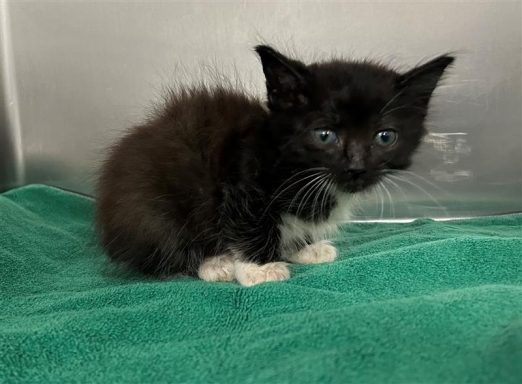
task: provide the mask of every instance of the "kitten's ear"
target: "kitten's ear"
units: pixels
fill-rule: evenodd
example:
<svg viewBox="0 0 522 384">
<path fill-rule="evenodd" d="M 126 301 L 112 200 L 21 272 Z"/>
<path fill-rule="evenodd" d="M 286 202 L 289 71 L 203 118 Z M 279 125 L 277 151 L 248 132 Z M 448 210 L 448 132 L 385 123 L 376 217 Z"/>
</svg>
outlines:
<svg viewBox="0 0 522 384">
<path fill-rule="evenodd" d="M 455 58 L 452 56 L 446 55 L 442 55 L 399 76 L 397 86 L 402 90 L 402 94 L 406 97 L 412 98 L 415 104 L 420 103 L 425 106 L 427 105 L 436 86 L 447 67 L 454 62 Z"/>
<path fill-rule="evenodd" d="M 307 92 L 309 72 L 304 64 L 298 61 L 292 60 L 284 56 L 269 46 L 259 45 L 254 48 L 261 60 L 266 80 L 268 103 L 269 108 L 273 110 L 283 110 L 303 106 L 308 103 L 308 97 Z"/>
</svg>

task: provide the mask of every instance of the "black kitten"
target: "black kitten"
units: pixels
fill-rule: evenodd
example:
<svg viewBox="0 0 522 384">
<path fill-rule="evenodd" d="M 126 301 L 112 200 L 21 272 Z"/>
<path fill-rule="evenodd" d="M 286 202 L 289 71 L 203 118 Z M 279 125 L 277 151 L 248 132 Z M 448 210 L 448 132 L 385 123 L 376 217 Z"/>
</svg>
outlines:
<svg viewBox="0 0 522 384">
<path fill-rule="evenodd" d="M 446 67 L 454 61 L 453 57 L 445 55 L 402 74 L 383 66 L 365 62 L 332 61 L 307 65 L 284 56 L 268 46 L 259 46 L 255 49 L 261 59 L 267 87 L 268 111 L 260 101 L 226 88 L 183 90 L 173 94 L 162 112 L 145 124 L 134 129 L 114 146 L 102 170 L 98 192 L 97 219 L 103 245 L 110 256 L 145 272 L 159 275 L 192 274 L 209 281 L 228 281 L 236 279 L 243 285 L 286 279 L 290 276 L 286 262 L 318 263 L 335 260 L 337 251 L 326 238 L 346 216 L 348 196 L 374 186 L 387 171 L 406 168 L 425 131 L 423 124 L 431 95 Z"/>
</svg>

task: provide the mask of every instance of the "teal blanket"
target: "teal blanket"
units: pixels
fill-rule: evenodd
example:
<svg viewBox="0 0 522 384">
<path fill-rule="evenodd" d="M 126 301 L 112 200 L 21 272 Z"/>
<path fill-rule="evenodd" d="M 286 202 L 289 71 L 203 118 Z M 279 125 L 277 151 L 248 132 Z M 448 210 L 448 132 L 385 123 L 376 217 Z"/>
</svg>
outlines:
<svg viewBox="0 0 522 384">
<path fill-rule="evenodd" d="M 45 186 L 29 186 L 0 194 L 0 383 L 303 383 L 522 383 L 522 214 L 443 222 L 424 219 L 406 224 L 347 224 L 339 239 L 340 258 L 332 264 L 293 267 L 291 280 L 245 288 L 232 283 L 209 283 L 190 278 L 156 281 L 122 270 L 108 261 L 97 246 L 92 223 L 93 200 Z"/>
</svg>

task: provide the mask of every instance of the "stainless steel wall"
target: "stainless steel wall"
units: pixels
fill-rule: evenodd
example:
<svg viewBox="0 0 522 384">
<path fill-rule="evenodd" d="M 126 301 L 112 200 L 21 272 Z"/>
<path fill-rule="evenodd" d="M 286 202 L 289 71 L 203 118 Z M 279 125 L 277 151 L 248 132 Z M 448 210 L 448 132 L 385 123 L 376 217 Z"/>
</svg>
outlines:
<svg viewBox="0 0 522 384">
<path fill-rule="evenodd" d="M 165 87 L 177 81 L 188 83 L 208 75 L 215 66 L 223 73 L 241 80 L 251 92 L 261 94 L 263 90 L 262 71 L 250 47 L 262 41 L 309 60 L 335 54 L 356 58 L 370 57 L 405 68 L 441 53 L 454 51 L 459 59 L 434 98 L 429 121 L 430 133 L 418 155 L 414 173 L 387 184 L 390 194 L 382 189 L 363 197 L 359 217 L 469 216 L 522 210 L 521 21 L 521 2 L 511 2 L 334 2 L 123 2 L 21 1 L 0 0 L 1 32 L 0 187 L 4 188 L 23 183 L 46 183 L 88 193 L 92 191 L 94 176 L 105 147 L 127 127 L 140 121 Z"/>
</svg>

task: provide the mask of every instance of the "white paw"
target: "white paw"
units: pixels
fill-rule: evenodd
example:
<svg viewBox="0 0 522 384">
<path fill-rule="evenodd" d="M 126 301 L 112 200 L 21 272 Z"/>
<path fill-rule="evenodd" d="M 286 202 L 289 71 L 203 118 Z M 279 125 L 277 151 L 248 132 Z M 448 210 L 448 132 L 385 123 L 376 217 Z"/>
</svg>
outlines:
<svg viewBox="0 0 522 384">
<path fill-rule="evenodd" d="M 286 263 L 282 262 L 275 262 L 259 265 L 253 263 L 236 260 L 235 265 L 235 277 L 240 284 L 244 286 L 251 286 L 262 283 L 272 281 L 280 281 L 288 279 L 290 277 L 290 273 Z"/>
<path fill-rule="evenodd" d="M 331 262 L 335 260 L 337 256 L 337 249 L 328 241 L 322 241 L 308 245 L 296 253 L 289 257 L 289 261 L 294 263 L 305 264 L 316 264 L 320 263 Z"/>
<path fill-rule="evenodd" d="M 198 269 L 198 274 L 199 278 L 203 280 L 212 282 L 223 281 L 230 281 L 234 280 L 234 259 L 232 255 L 220 255 L 205 259 Z"/>
</svg>

